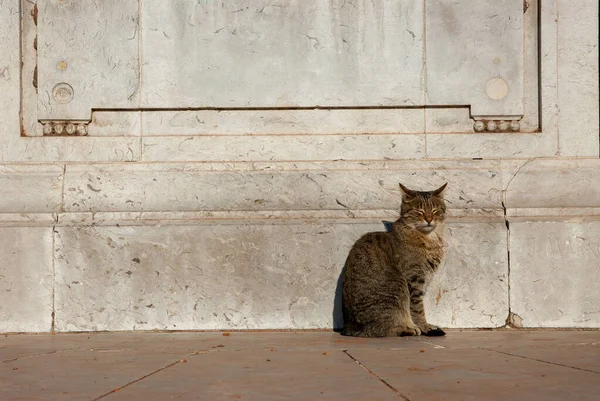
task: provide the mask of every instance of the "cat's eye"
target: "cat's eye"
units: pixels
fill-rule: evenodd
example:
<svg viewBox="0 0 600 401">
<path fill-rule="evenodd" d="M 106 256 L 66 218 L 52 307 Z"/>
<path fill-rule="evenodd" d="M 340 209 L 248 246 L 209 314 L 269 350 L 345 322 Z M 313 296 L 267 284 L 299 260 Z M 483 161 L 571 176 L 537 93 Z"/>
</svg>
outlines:
<svg viewBox="0 0 600 401">
<path fill-rule="evenodd" d="M 432 209 L 432 213 L 436 215 L 440 215 L 442 212 L 441 210 L 434 208 Z"/>
</svg>

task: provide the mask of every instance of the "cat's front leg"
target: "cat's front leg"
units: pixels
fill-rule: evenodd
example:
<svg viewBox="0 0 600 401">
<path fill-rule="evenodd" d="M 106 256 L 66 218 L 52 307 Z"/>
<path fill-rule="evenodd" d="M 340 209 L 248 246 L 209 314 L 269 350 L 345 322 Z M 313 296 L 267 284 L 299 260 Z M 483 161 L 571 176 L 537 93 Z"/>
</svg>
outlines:
<svg viewBox="0 0 600 401">
<path fill-rule="evenodd" d="M 410 291 L 410 308 L 412 320 L 419 328 L 422 335 L 431 336 L 444 336 L 445 332 L 440 328 L 434 325 L 429 324 L 426 319 L 423 300 L 424 292 L 424 283 L 420 283 L 421 280 L 416 279 L 414 282 L 409 285 Z"/>
</svg>

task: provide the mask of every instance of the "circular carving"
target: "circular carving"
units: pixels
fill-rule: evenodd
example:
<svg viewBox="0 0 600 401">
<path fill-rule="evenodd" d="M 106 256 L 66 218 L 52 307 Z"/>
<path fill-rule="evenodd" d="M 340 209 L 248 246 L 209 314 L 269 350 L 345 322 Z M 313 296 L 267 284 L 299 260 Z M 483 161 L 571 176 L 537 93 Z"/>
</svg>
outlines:
<svg viewBox="0 0 600 401">
<path fill-rule="evenodd" d="M 487 122 L 487 131 L 493 132 L 494 130 L 495 132 L 498 127 L 495 121 L 491 120 Z"/>
<path fill-rule="evenodd" d="M 67 134 L 70 135 L 74 135 L 76 132 L 76 128 L 75 124 L 71 123 L 68 123 L 65 128 Z"/>
<path fill-rule="evenodd" d="M 501 131 L 508 131 L 510 125 L 508 121 L 507 121 L 502 120 L 498 122 L 498 129 Z"/>
<path fill-rule="evenodd" d="M 54 87 L 53 92 L 53 96 L 56 102 L 63 104 L 69 103 L 73 100 L 74 94 L 73 88 L 67 83 L 59 83 Z"/>
<path fill-rule="evenodd" d="M 64 129 L 64 125 L 59 123 L 55 123 L 57 124 L 54 124 L 54 130 L 55 134 L 60 135 L 63 133 Z"/>
<path fill-rule="evenodd" d="M 520 129 L 520 125 L 519 121 L 512 121 L 510 124 L 510 129 L 515 132 L 518 132 Z"/>
<path fill-rule="evenodd" d="M 507 82 L 503 79 L 499 77 L 496 77 L 491 79 L 486 83 L 485 87 L 485 91 L 487 95 L 490 99 L 497 100 L 502 100 L 508 95 L 509 91 L 509 87 Z"/>
<path fill-rule="evenodd" d="M 45 123 L 47 124 L 43 124 L 43 134 L 46 135 L 51 135 L 53 132 L 53 127 L 51 123 Z"/>
<path fill-rule="evenodd" d="M 482 121 L 476 121 L 473 127 L 476 132 L 483 132 L 485 129 L 485 123 Z"/>
<path fill-rule="evenodd" d="M 85 125 L 83 124 L 78 124 L 77 127 L 77 131 L 78 135 L 82 136 L 86 136 L 87 134 L 87 130 Z"/>
</svg>

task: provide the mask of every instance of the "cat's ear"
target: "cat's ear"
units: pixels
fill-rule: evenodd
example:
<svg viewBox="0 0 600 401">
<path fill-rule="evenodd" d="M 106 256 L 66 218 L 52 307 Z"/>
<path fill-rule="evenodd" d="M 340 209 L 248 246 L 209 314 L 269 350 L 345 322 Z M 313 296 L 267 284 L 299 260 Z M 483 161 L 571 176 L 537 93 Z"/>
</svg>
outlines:
<svg viewBox="0 0 600 401">
<path fill-rule="evenodd" d="M 413 198 L 417 196 L 417 192 L 409 189 L 406 187 L 401 183 L 399 183 L 400 188 L 403 194 L 403 198 Z"/>
<path fill-rule="evenodd" d="M 448 183 L 446 183 L 439 188 L 433 191 L 432 190 L 432 195 L 435 196 L 439 197 L 443 197 L 444 193 L 444 191 Z"/>
</svg>

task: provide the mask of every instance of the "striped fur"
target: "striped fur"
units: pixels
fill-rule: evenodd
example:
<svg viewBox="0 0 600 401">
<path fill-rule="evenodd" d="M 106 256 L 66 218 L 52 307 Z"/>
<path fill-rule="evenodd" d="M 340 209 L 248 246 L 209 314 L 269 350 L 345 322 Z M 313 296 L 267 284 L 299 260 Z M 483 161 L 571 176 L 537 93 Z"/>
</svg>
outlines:
<svg viewBox="0 0 600 401">
<path fill-rule="evenodd" d="M 390 232 L 374 232 L 365 234 L 351 248 L 343 270 L 343 293 L 342 297 L 344 321 L 342 335 L 368 337 L 381 337 L 393 335 L 445 335 L 444 331 L 428 323 L 425 316 L 423 298 L 429 281 L 441 263 L 444 253 L 442 237 L 446 210 L 443 195 L 446 184 L 434 191 L 423 192 L 413 191 L 399 184 L 403 193 L 400 218 L 393 224 Z"/>
</svg>

